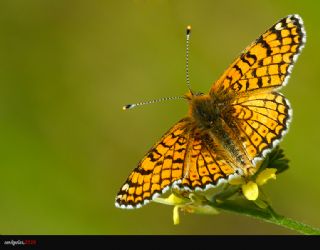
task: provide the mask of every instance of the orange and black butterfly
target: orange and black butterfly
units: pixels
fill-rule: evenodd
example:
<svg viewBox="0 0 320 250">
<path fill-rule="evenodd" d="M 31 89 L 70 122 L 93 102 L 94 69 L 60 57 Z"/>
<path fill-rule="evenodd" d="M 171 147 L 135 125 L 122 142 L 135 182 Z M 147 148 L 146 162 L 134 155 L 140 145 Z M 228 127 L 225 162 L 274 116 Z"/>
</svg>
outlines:
<svg viewBox="0 0 320 250">
<path fill-rule="evenodd" d="M 189 111 L 187 116 L 175 124 L 148 152 L 129 176 L 117 195 L 115 205 L 122 208 L 138 208 L 172 188 L 191 191 L 203 191 L 227 181 L 236 175 L 247 176 L 253 174 L 257 168 L 256 164 L 260 160 L 278 144 L 288 129 L 292 114 L 292 110 L 288 101 L 278 90 L 287 83 L 293 66 L 305 43 L 306 37 L 302 19 L 299 15 L 289 15 L 279 21 L 264 33 L 241 53 L 241 54 L 212 86 L 208 94 L 195 94 L 190 90 L 185 96 L 189 103 Z"/>
</svg>

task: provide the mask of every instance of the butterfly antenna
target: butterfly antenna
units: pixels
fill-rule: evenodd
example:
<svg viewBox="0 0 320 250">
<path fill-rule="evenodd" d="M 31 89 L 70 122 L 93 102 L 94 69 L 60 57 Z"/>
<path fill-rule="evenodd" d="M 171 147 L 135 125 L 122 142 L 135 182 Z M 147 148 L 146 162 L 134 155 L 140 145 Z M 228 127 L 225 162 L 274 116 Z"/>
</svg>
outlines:
<svg viewBox="0 0 320 250">
<path fill-rule="evenodd" d="M 186 80 L 187 86 L 191 94 L 193 95 L 193 93 L 191 89 L 189 74 L 189 43 L 191 31 L 191 26 L 189 26 L 191 25 L 187 26 L 186 33 Z"/>
<path fill-rule="evenodd" d="M 166 97 L 152 100 L 144 102 L 141 102 L 133 104 L 128 104 L 124 106 L 123 105 L 123 110 L 126 110 L 134 108 L 138 106 L 139 106 L 156 103 L 169 100 L 183 99 L 187 99 L 186 98 L 185 96 L 177 96 L 173 97 Z M 191 94 L 192 96 L 193 94 L 193 93 L 191 89 L 189 74 L 189 43 L 191 30 L 191 26 L 189 25 L 186 30 L 186 80 L 187 86 Z"/>
<path fill-rule="evenodd" d="M 165 101 L 169 100 L 184 99 L 186 98 L 183 96 L 176 96 L 174 97 L 165 97 L 161 98 L 148 101 L 145 102 L 141 102 L 133 104 L 128 104 L 124 106 L 123 105 L 123 110 L 126 110 L 134 108 L 138 106 L 146 105 L 148 104 L 152 104 Z"/>
</svg>

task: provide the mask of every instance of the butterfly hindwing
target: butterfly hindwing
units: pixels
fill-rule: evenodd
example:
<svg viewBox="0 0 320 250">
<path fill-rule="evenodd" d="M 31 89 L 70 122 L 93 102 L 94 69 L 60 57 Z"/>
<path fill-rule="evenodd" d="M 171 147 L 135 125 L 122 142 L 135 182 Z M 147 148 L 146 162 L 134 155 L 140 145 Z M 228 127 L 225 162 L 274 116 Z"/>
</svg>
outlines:
<svg viewBox="0 0 320 250">
<path fill-rule="evenodd" d="M 198 131 L 195 129 L 192 134 L 189 144 L 188 151 L 189 153 L 188 158 L 188 162 L 185 167 L 187 171 L 185 171 L 183 178 L 175 183 L 178 188 L 190 191 L 202 191 L 206 190 L 211 187 L 218 185 L 221 181 L 226 180 L 232 175 L 235 174 L 237 168 L 234 163 L 229 157 L 225 155 L 223 151 L 217 142 L 209 134 Z"/>
<path fill-rule="evenodd" d="M 262 93 L 235 99 L 231 105 L 230 112 L 224 115 L 233 117 L 225 120 L 232 121 L 234 130 L 236 131 L 249 159 L 253 162 L 261 158 L 280 142 L 279 141 L 287 131 L 291 117 L 292 110 L 288 101 L 282 94 L 275 92 L 269 93 Z"/>
</svg>

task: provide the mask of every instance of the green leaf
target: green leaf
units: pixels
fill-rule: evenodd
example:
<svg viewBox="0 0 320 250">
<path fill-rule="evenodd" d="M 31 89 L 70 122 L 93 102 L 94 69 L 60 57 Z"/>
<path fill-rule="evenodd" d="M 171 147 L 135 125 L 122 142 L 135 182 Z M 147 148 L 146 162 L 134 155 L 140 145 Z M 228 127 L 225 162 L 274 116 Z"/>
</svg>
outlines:
<svg viewBox="0 0 320 250">
<path fill-rule="evenodd" d="M 254 174 L 253 179 L 255 179 L 258 174 L 262 171 L 267 168 L 276 168 L 277 170 L 276 174 L 277 173 L 278 174 L 283 172 L 289 168 L 289 160 L 285 157 L 283 149 L 282 149 L 278 146 L 276 146 L 265 158 L 262 162 L 260 166 L 258 171 Z"/>
</svg>

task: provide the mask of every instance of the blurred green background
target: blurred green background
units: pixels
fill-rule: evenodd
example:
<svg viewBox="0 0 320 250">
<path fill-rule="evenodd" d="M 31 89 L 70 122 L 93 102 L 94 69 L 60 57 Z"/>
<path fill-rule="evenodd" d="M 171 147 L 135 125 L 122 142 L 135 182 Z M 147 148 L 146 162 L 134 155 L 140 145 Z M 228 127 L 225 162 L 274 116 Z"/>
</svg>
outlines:
<svg viewBox="0 0 320 250">
<path fill-rule="evenodd" d="M 0 192 L 0 234 L 291 234 L 291 231 L 252 219 L 226 213 L 216 216 L 182 214 L 179 227 L 172 224 L 172 207 L 153 203 L 138 210 L 122 210 L 114 207 L 114 199 L 120 187 L 141 158 L 156 140 L 174 123 L 187 114 L 187 103 L 179 100 L 123 112 L 121 108 L 124 104 L 168 96 L 182 95 L 186 92 L 185 77 L 185 28 L 189 23 L 193 27 L 190 52 L 191 82 L 194 90 L 207 92 L 214 81 L 242 50 L 279 19 L 289 14 L 299 13 L 304 20 L 307 33 L 307 44 L 295 67 L 288 85 L 283 91 L 293 106 L 294 115 L 290 130 L 281 144 L 291 162 L 290 169 L 266 186 L 274 207 L 279 213 L 320 228 L 320 160 L 319 156 L 320 126 L 319 104 L 320 94 L 319 70 L 320 66 L 320 20 L 319 15 L 320 5 L 314 1 L 179 1 L 114 1 L 2 0 L 0 4 Z"/>
</svg>

